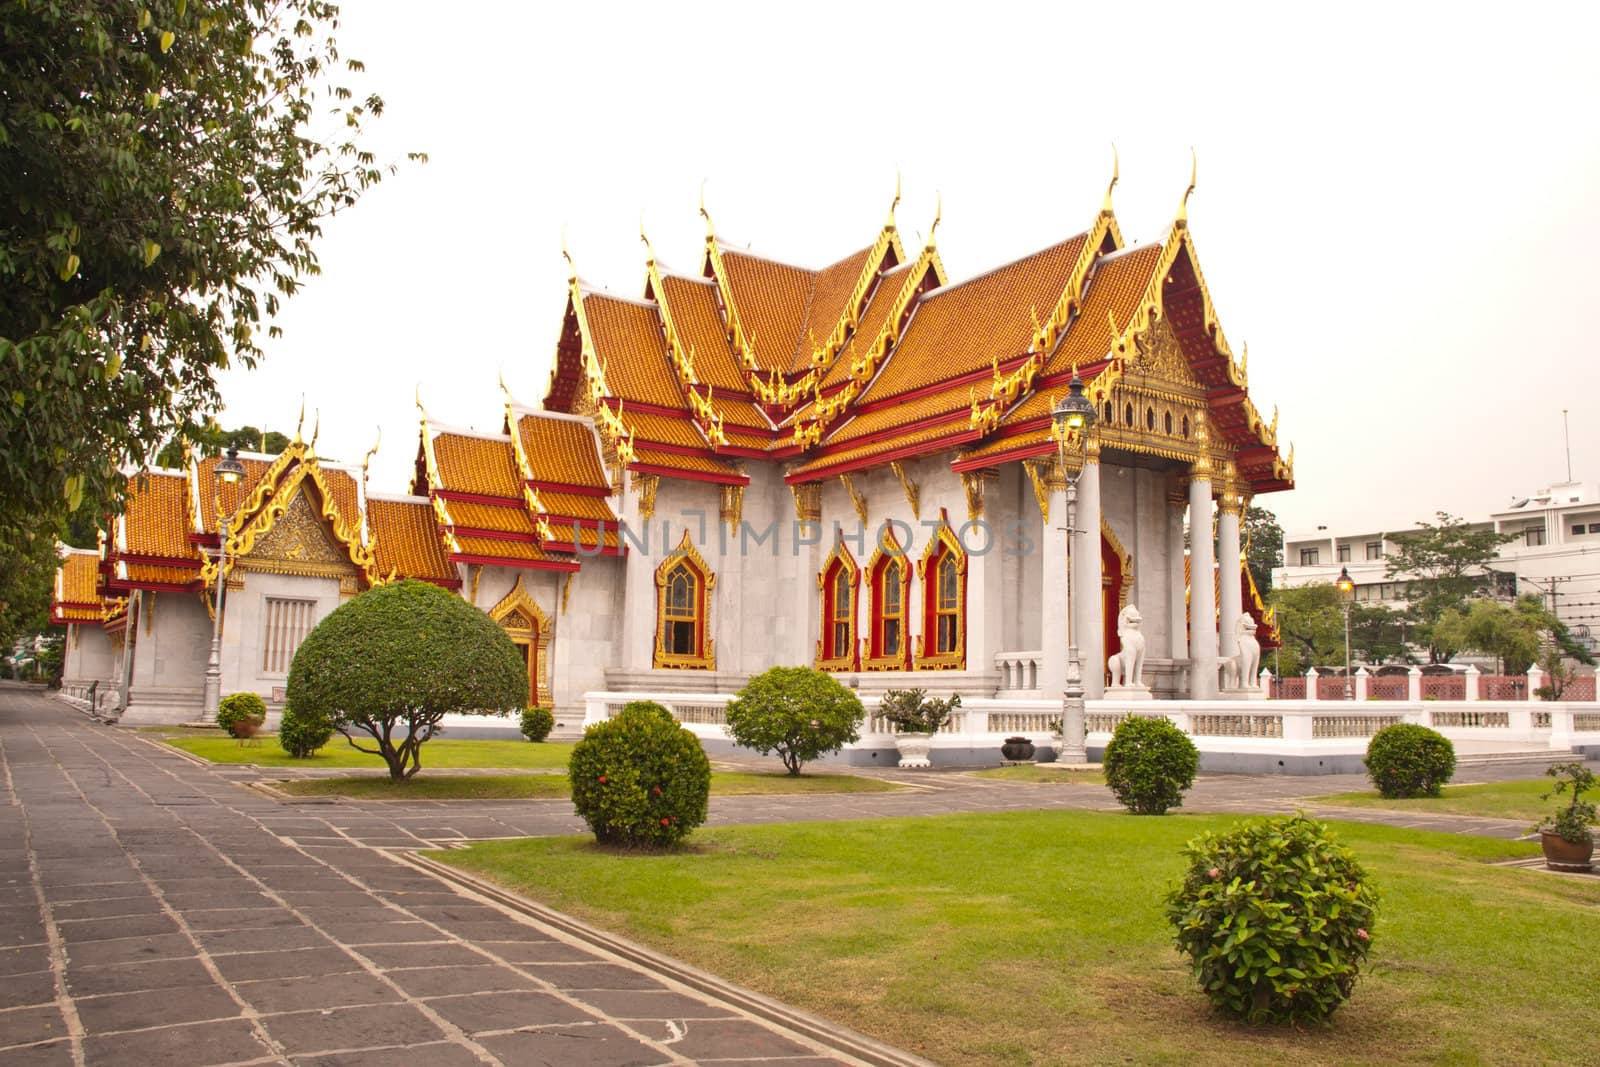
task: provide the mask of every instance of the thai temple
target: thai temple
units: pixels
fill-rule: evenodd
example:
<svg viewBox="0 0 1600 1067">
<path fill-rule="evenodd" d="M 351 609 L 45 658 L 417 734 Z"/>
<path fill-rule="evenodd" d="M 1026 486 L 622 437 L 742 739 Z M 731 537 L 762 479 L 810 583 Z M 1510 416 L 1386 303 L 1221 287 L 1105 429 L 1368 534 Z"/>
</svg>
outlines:
<svg viewBox="0 0 1600 1067">
<path fill-rule="evenodd" d="M 491 614 L 526 654 L 531 701 L 576 718 L 590 692 L 727 693 L 770 665 L 814 664 L 866 692 L 917 685 L 970 697 L 1060 699 L 1071 629 L 1089 699 L 1102 696 L 1125 608 L 1142 615 L 1143 680 L 1155 698 L 1214 698 L 1242 627 L 1270 648 L 1274 629 L 1242 564 L 1240 515 L 1252 497 L 1293 487 L 1293 464 L 1247 391 L 1247 360 L 1227 344 L 1187 222 L 1188 191 L 1161 241 L 1126 245 L 1107 193 L 1087 229 L 978 276 L 952 281 L 936 247 L 937 219 L 920 249 L 905 246 L 893 213 L 864 246 L 820 270 L 793 266 L 729 245 L 710 222 L 695 272 L 671 273 L 648 247 L 637 298 L 589 287 L 572 269 L 548 390 L 538 407 L 504 396 L 470 418 L 500 416 L 498 433 L 453 428 L 422 411 L 412 483 L 398 493 L 368 487 L 366 465 L 325 462 L 300 434 L 280 455 L 242 454 L 243 478 L 224 484 L 212 456 L 134 475 L 125 512 L 107 525 L 99 551 L 63 550 L 52 620 L 68 628 L 66 684 L 95 689 L 129 723 L 197 720 L 221 584 L 221 692 L 254 691 L 281 708 L 289 665 L 303 636 L 344 599 L 401 576 L 438 583 Z M 1078 374 L 1098 416 L 1087 433 L 1057 433 L 1051 411 Z M 1067 484 L 1074 487 L 1078 550 L 1068 556 Z"/>
</svg>

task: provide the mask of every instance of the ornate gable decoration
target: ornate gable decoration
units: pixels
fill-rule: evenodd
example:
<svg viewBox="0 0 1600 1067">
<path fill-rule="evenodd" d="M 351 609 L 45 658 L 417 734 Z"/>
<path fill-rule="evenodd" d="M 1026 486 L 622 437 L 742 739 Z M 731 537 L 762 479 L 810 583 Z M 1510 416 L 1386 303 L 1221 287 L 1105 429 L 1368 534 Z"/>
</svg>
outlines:
<svg viewBox="0 0 1600 1067">
<path fill-rule="evenodd" d="M 358 573 L 348 553 L 325 528 L 303 489 L 296 494 L 283 513 L 255 543 L 250 552 L 238 561 L 240 568 L 276 573 L 331 577 L 342 577 Z"/>
<path fill-rule="evenodd" d="M 1135 353 L 1128 362 L 1126 372 L 1128 376 L 1139 376 L 1150 380 L 1150 384 L 1173 386 L 1203 395 L 1204 387 L 1194 375 L 1177 337 L 1164 318 L 1154 320 L 1148 328 L 1133 337 Z"/>
</svg>

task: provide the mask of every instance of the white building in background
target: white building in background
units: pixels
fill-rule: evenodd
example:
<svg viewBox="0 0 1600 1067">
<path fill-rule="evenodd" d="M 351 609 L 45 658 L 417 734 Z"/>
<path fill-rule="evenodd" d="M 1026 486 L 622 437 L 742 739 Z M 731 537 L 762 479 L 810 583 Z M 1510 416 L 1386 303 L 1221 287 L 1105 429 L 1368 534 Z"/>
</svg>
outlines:
<svg viewBox="0 0 1600 1067">
<path fill-rule="evenodd" d="M 1571 631 L 1593 649 L 1600 630 L 1600 491 L 1591 483 L 1563 482 L 1521 498 L 1468 523 L 1471 529 L 1492 529 L 1517 536 L 1503 545 L 1487 579 L 1500 596 L 1538 594 Z M 1334 533 L 1336 527 L 1320 526 L 1310 531 L 1285 533 L 1284 565 L 1274 571 L 1274 586 L 1286 588 L 1334 582 L 1344 568 L 1355 583 L 1355 601 L 1399 608 L 1407 606 L 1407 583 L 1404 576 L 1390 577 L 1387 572 L 1388 559 L 1398 550 L 1394 536 L 1418 532 L 1418 525 Z"/>
</svg>

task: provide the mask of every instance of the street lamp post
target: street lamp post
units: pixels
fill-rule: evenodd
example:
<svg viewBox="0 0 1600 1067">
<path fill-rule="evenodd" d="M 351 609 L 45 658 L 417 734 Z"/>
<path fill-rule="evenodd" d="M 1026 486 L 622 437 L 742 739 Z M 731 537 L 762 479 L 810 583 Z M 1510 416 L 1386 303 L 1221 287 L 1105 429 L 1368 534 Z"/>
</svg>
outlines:
<svg viewBox="0 0 1600 1067">
<path fill-rule="evenodd" d="M 204 682 L 203 702 L 206 721 L 213 721 L 218 713 L 221 695 L 220 646 L 220 632 L 224 605 L 227 544 L 229 532 L 237 516 L 238 504 L 233 515 L 225 524 L 221 521 L 220 485 L 217 490 L 216 509 L 219 524 L 216 581 L 216 589 L 214 599 L 213 632 Z M 245 472 L 237 457 L 237 448 L 229 448 L 225 458 L 218 463 L 214 473 L 219 481 L 231 484 L 237 483 Z"/>
<path fill-rule="evenodd" d="M 1081 463 L 1076 474 L 1067 474 L 1068 436 L 1075 435 L 1080 449 L 1096 418 L 1095 406 L 1084 394 L 1084 384 L 1074 368 L 1068 394 L 1051 411 L 1057 435 L 1059 461 L 1066 479 L 1068 558 L 1067 576 L 1068 636 L 1066 671 L 1062 708 L 1062 749 L 1057 759 L 1062 762 L 1080 764 L 1087 762 L 1085 701 L 1077 643 L 1077 628 L 1071 619 L 1076 606 L 1073 590 L 1073 570 L 1076 560 L 1076 501 L 1077 483 L 1082 471 Z"/>
<path fill-rule="evenodd" d="M 1354 700 L 1354 694 L 1351 670 L 1350 614 L 1354 593 L 1354 583 L 1346 567 L 1342 567 L 1336 586 L 1342 602 L 1344 621 L 1345 657 L 1344 700 Z"/>
</svg>

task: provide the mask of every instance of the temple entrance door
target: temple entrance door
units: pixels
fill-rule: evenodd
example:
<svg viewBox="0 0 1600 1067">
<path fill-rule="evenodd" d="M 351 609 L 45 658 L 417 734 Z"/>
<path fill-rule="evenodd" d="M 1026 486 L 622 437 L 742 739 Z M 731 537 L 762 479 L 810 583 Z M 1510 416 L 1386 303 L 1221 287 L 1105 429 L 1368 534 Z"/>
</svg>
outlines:
<svg viewBox="0 0 1600 1067">
<path fill-rule="evenodd" d="M 527 673 L 529 689 L 527 702 L 530 706 L 539 704 L 538 683 L 539 675 L 538 648 L 536 642 L 530 638 L 519 639 L 514 637 L 513 641 L 524 661 Z"/>
<path fill-rule="evenodd" d="M 1129 575 L 1124 556 L 1117 544 L 1102 531 L 1100 542 L 1102 561 L 1103 632 L 1105 653 L 1108 658 L 1121 650 L 1121 644 L 1117 634 L 1118 616 L 1125 605 Z M 1106 670 L 1103 662 L 1100 669 Z"/>
</svg>

